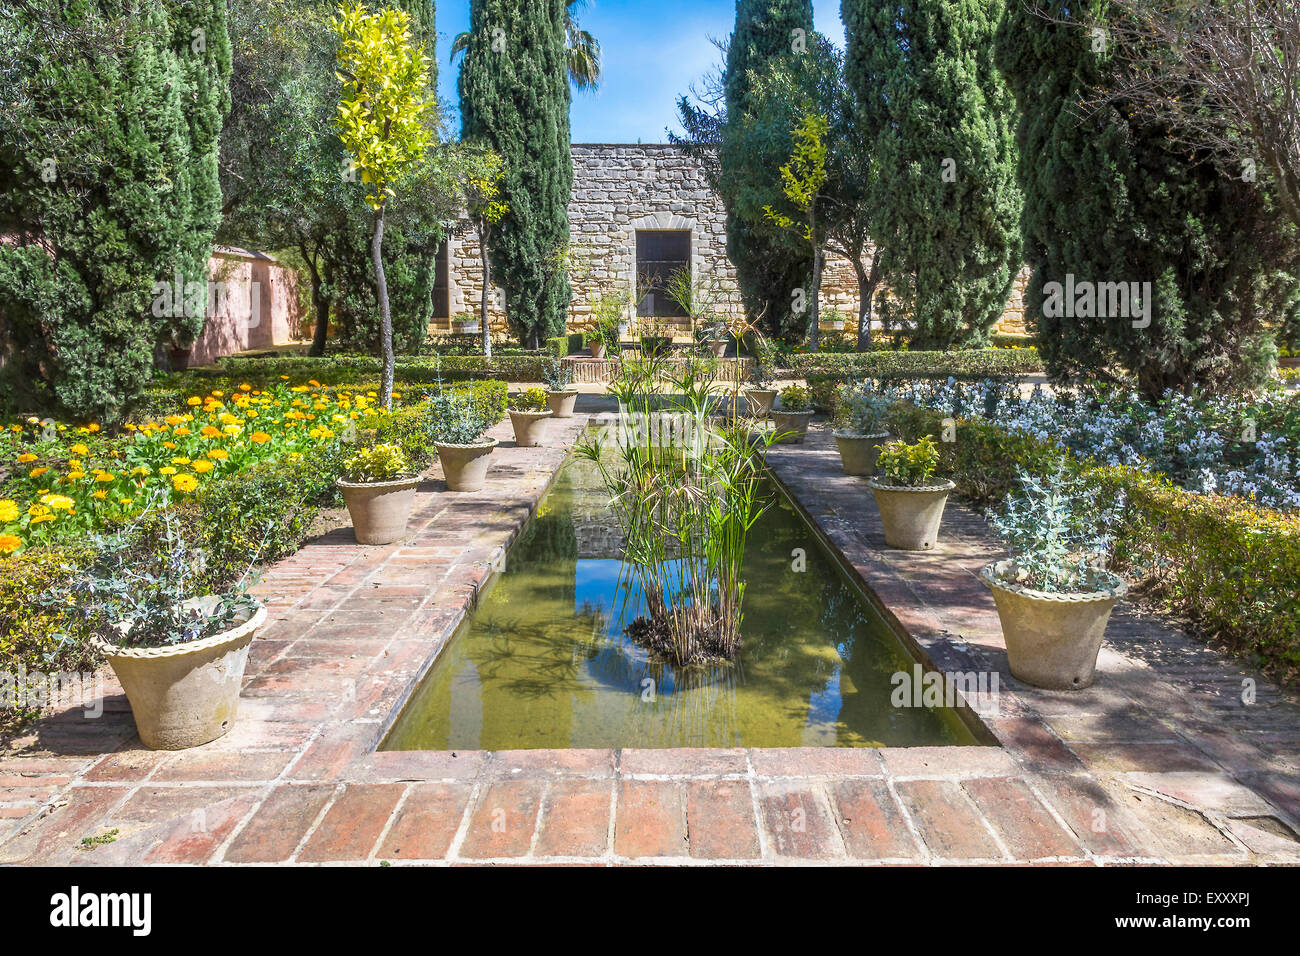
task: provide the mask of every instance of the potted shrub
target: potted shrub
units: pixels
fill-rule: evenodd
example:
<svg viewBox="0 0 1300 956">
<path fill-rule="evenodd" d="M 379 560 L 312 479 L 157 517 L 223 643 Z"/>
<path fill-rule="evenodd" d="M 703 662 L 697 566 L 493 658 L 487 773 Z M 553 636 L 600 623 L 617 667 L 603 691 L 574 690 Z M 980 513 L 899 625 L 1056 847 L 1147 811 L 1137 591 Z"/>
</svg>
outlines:
<svg viewBox="0 0 1300 956">
<path fill-rule="evenodd" d="M 843 331 L 845 327 L 845 318 L 844 313 L 837 309 L 829 309 L 824 314 L 824 326 L 830 330 L 835 331 Z"/>
<path fill-rule="evenodd" d="M 452 319 L 452 331 L 457 334 L 472 334 L 480 331 L 480 322 L 479 318 L 471 313 L 459 313 Z"/>
<path fill-rule="evenodd" d="M 546 394 L 541 388 L 530 388 L 509 400 L 509 413 L 514 430 L 517 447 L 532 447 L 540 445 L 545 433 L 546 420 L 553 416 L 554 412 L 548 407 Z"/>
<path fill-rule="evenodd" d="M 491 424 L 483 411 L 475 406 L 469 396 L 455 391 L 443 391 L 429 399 L 430 413 L 430 434 L 438 454 L 448 491 L 473 492 L 480 490 L 484 485 L 492 453 L 497 444 L 497 439 L 483 436 Z"/>
<path fill-rule="evenodd" d="M 987 565 L 980 574 L 993 593 L 1003 630 L 1011 675 L 1033 685 L 1051 689 L 1082 689 L 1094 683 L 1097 658 L 1112 610 L 1128 588 L 1121 578 L 1105 569 L 1112 539 L 1104 529 L 1117 526 L 1119 507 L 1099 505 L 1099 492 L 1068 476 L 1064 466 L 1041 480 L 1022 471 L 1019 476 L 1020 491 L 1008 495 L 1001 509 L 990 515 L 990 524 L 1012 553 L 1010 558 Z"/>
<path fill-rule="evenodd" d="M 89 643 L 107 659 L 128 698 L 140 739 L 150 749 L 177 750 L 203 745 L 225 734 L 234 725 L 250 642 L 266 621 L 267 611 L 248 591 L 248 570 L 235 586 L 219 594 L 207 593 L 203 552 L 190 546 L 173 526 L 171 512 L 163 511 L 161 523 L 142 533 L 144 516 L 123 531 L 93 539 L 92 560 L 57 591 L 41 595 L 41 603 L 63 611 L 74 620 L 77 633 L 89 632 Z"/>
<path fill-rule="evenodd" d="M 934 475 L 939 459 L 939 448 L 930 436 L 925 436 L 911 446 L 901 441 L 891 442 L 881 447 L 877 465 L 879 477 L 867 479 L 873 492 L 881 518 L 886 542 L 890 547 L 906 550 L 929 550 L 934 548 L 948 495 L 956 485 L 948 480 L 935 481 Z"/>
<path fill-rule="evenodd" d="M 617 357 L 621 350 L 621 339 L 627 330 L 628 324 L 623 318 L 631 302 L 631 296 L 624 290 L 600 294 L 592 304 L 592 317 L 588 344 L 593 358 L 600 358 L 608 353 L 612 357 Z"/>
<path fill-rule="evenodd" d="M 418 478 L 399 446 L 380 444 L 369 448 L 362 448 L 344 461 L 342 475 L 337 482 L 352 521 L 354 534 L 359 544 L 382 545 L 396 540 L 404 534 L 414 502 Z"/>
<path fill-rule="evenodd" d="M 750 349 L 753 361 L 750 371 L 751 386 L 744 391 L 746 398 L 750 416 L 756 418 L 768 417 L 778 392 L 772 387 L 774 368 L 773 349 L 766 339 L 756 333 L 750 339 Z"/>
<path fill-rule="evenodd" d="M 697 338 L 710 355 L 716 358 L 723 358 L 730 343 L 726 319 L 711 312 L 697 327 Z"/>
<path fill-rule="evenodd" d="M 556 418 L 572 418 L 577 396 L 578 390 L 571 387 L 573 375 L 571 366 L 550 356 L 543 362 L 543 373 L 545 384 L 545 402 Z"/>
<path fill-rule="evenodd" d="M 775 422 L 775 429 L 778 442 L 802 443 L 806 434 L 809 422 L 814 413 L 808 391 L 804 386 L 796 384 L 787 387 L 780 392 L 780 407 L 771 410 L 771 415 Z"/>
<path fill-rule="evenodd" d="M 833 433 L 841 459 L 843 471 L 847 475 L 870 477 L 875 473 L 881 443 L 890 437 L 881 423 L 891 404 L 886 397 L 866 387 L 845 387 L 841 389 L 840 399 L 836 413 L 836 428 Z"/>
</svg>

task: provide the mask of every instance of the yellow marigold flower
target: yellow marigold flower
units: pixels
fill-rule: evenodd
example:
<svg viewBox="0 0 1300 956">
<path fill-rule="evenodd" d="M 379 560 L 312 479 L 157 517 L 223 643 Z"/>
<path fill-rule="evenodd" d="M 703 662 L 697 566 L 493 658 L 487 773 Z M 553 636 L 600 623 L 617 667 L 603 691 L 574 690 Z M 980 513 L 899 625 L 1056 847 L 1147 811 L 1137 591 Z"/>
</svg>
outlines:
<svg viewBox="0 0 1300 956">
<path fill-rule="evenodd" d="M 69 468 L 75 470 L 83 470 L 84 466 L 80 459 L 69 459 L 68 464 Z"/>
<path fill-rule="evenodd" d="M 207 451 L 207 456 L 212 459 L 217 460 L 225 460 L 229 458 L 228 452 L 225 449 L 218 448 Z"/>
<path fill-rule="evenodd" d="M 96 423 L 92 423 L 87 426 L 87 430 L 92 433 L 96 433 L 100 430 L 100 426 Z"/>
<path fill-rule="evenodd" d="M 29 516 L 35 518 L 47 515 L 50 513 L 50 509 L 44 505 L 37 503 L 33 503 L 28 509 Z"/>
<path fill-rule="evenodd" d="M 118 499 L 119 503 L 126 506 L 133 504 L 134 499 L 130 498 L 123 497 Z"/>
<path fill-rule="evenodd" d="M 37 460 L 37 456 L 29 453 L 19 454 L 17 461 L 20 463 L 29 463 Z"/>
<path fill-rule="evenodd" d="M 134 476 L 142 477 L 152 474 L 152 467 L 145 465 L 141 465 L 132 469 L 131 474 Z"/>
<path fill-rule="evenodd" d="M 178 427 L 174 430 L 174 434 L 180 437 L 187 436 L 191 433 L 190 429 L 183 427 Z"/>
<path fill-rule="evenodd" d="M 39 467 L 31 470 L 29 473 L 29 477 L 34 478 L 41 476 L 49 471 L 49 467 Z"/>
<path fill-rule="evenodd" d="M 163 447 L 169 450 L 175 450 L 177 446 L 174 442 L 167 441 L 163 443 Z"/>
<path fill-rule="evenodd" d="M 192 492 L 197 486 L 198 482 L 195 476 L 187 474 L 177 474 L 172 479 L 173 487 L 178 491 L 185 493 Z"/>
<path fill-rule="evenodd" d="M 99 472 L 96 476 L 97 481 L 105 483 L 109 483 L 117 479 L 113 473 L 105 472 Z"/>
<path fill-rule="evenodd" d="M 210 425 L 202 427 L 200 434 L 206 438 L 214 438 L 221 437 L 222 433 L 220 430 Z"/>
<path fill-rule="evenodd" d="M 0 534 L 0 553 L 11 553 L 21 547 L 23 541 L 17 535 L 5 533 L 7 534 Z"/>
<path fill-rule="evenodd" d="M 9 523 L 18 519 L 19 513 L 19 509 L 16 502 L 10 499 L 0 500 L 0 523 Z"/>
<path fill-rule="evenodd" d="M 168 476 L 177 474 L 177 468 L 170 466 L 164 466 L 159 469 L 160 474 Z"/>
<path fill-rule="evenodd" d="M 239 424 L 240 419 L 228 412 L 224 412 L 219 416 L 219 420 L 222 424 L 226 425 Z"/>
<path fill-rule="evenodd" d="M 170 426 L 174 427 L 182 424 L 185 420 L 182 416 L 176 415 L 170 415 L 165 418 L 165 422 Z"/>
<path fill-rule="evenodd" d="M 272 440 L 272 437 L 268 434 L 262 431 L 256 431 L 250 436 L 250 440 L 257 444 L 263 444 Z"/>
<path fill-rule="evenodd" d="M 186 465 L 190 464 L 191 460 L 190 458 L 181 456 L 182 457 L 173 457 L 171 461 L 173 465 Z"/>
<path fill-rule="evenodd" d="M 66 477 L 67 480 L 72 481 L 78 480 L 85 477 L 85 471 L 75 470 L 68 473 Z"/>
<path fill-rule="evenodd" d="M 259 412 L 255 409 L 249 408 L 246 413 L 246 417 L 251 419 L 259 417 Z"/>
<path fill-rule="evenodd" d="M 107 492 L 102 490 L 98 490 L 93 493 L 92 497 L 98 500 L 104 500 L 107 496 Z"/>
<path fill-rule="evenodd" d="M 198 406 L 203 404 L 203 399 L 197 396 L 192 396 L 187 399 L 187 405 L 192 406 Z"/>
<path fill-rule="evenodd" d="M 71 511 L 75 505 L 75 501 L 71 498 L 61 495 L 47 495 L 42 498 L 42 502 L 48 507 L 53 510 Z"/>
<path fill-rule="evenodd" d="M 239 435 L 243 430 L 242 426 L 232 424 L 230 425 L 226 425 L 222 430 L 223 434 L 229 437 L 233 437 Z"/>
<path fill-rule="evenodd" d="M 78 443 L 71 446 L 71 450 L 78 455 L 83 455 L 88 454 L 89 450 L 88 446 L 82 443 Z"/>
<path fill-rule="evenodd" d="M 195 472 L 202 474 L 210 472 L 216 466 L 210 461 L 201 460 L 194 462 L 192 466 Z"/>
<path fill-rule="evenodd" d="M 242 383 L 239 387 L 241 391 L 246 392 L 251 392 L 251 385 L 247 383 Z"/>
<path fill-rule="evenodd" d="M 295 393 L 304 393 L 310 390 L 308 386 L 303 385 L 299 386 L 295 386 L 291 388 L 291 391 Z"/>
<path fill-rule="evenodd" d="M 210 394 L 213 396 L 220 398 L 220 397 L 224 397 L 224 391 L 220 390 L 213 390 Z"/>
</svg>

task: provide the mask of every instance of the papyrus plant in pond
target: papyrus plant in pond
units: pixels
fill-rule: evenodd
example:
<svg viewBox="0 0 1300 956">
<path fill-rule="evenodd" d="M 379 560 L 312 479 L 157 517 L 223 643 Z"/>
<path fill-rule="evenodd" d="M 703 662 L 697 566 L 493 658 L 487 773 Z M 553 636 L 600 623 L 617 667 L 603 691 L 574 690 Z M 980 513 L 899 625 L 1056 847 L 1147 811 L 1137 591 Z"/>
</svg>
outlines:
<svg viewBox="0 0 1300 956">
<path fill-rule="evenodd" d="M 647 613 L 629 624 L 629 634 L 677 665 L 733 658 L 741 648 L 744 587 L 741 566 L 749 531 L 768 505 L 760 496 L 764 454 L 772 439 L 765 433 L 755 438 L 748 427 L 734 417 L 734 403 L 726 403 L 728 387 L 718 380 L 717 362 L 694 360 L 671 364 L 655 355 L 626 358 L 610 388 L 621 406 L 617 425 L 577 444 L 577 453 L 595 464 L 611 498 L 611 507 L 626 541 L 626 572 L 643 596 Z M 713 414 L 725 403 L 727 414 Z"/>
</svg>

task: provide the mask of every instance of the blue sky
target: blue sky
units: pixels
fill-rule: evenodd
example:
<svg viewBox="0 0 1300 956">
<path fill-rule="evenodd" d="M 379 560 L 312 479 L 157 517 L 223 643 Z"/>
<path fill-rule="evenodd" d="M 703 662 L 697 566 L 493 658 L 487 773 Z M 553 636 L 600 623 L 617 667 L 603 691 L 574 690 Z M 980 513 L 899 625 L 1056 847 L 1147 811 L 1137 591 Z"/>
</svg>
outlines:
<svg viewBox="0 0 1300 956">
<path fill-rule="evenodd" d="M 589 0 L 579 22 L 602 43 L 604 78 L 597 92 L 575 94 L 571 114 L 571 135 L 573 142 L 666 142 L 666 128 L 679 132 L 674 101 L 717 62 L 717 52 L 708 38 L 729 36 L 734 22 L 734 0 Z M 447 61 L 452 37 L 468 28 L 469 0 L 441 0 L 437 4 L 439 93 L 455 108 L 458 65 Z M 839 0 L 814 0 L 816 28 L 842 45 L 843 32 L 839 17 Z"/>
</svg>

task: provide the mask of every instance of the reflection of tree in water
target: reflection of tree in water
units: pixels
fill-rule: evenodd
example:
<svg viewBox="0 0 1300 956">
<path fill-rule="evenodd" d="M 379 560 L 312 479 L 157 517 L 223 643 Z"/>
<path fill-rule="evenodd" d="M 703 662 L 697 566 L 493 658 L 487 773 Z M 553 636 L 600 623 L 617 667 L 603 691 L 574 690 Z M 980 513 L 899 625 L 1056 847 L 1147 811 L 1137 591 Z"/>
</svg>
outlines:
<svg viewBox="0 0 1300 956">
<path fill-rule="evenodd" d="M 627 713 L 621 738 L 634 740 L 646 747 L 719 746 L 740 745 L 742 740 L 736 705 L 737 688 L 745 683 L 739 661 L 678 669 L 667 663 L 644 661 L 641 679 L 648 677 L 655 682 L 655 700 L 644 701 L 638 691 L 635 705 Z M 641 688 L 639 678 L 633 686 Z"/>
<path fill-rule="evenodd" d="M 480 639 L 467 646 L 467 657 L 474 663 L 481 683 L 533 699 L 554 697 L 583 689 L 583 682 L 579 678 L 581 665 L 597 656 L 599 649 L 597 642 L 575 641 L 573 632 L 566 627 L 558 627 L 555 620 L 525 621 L 519 618 L 504 620 L 495 615 L 480 624 Z M 595 615 L 590 615 L 593 631 L 596 626 Z"/>
</svg>

